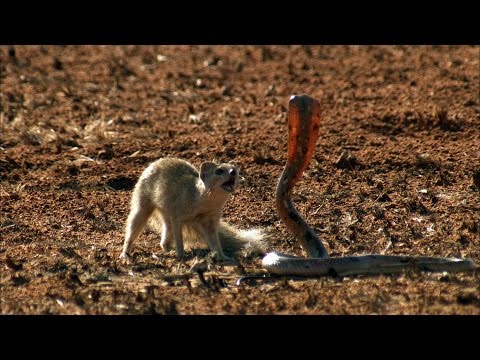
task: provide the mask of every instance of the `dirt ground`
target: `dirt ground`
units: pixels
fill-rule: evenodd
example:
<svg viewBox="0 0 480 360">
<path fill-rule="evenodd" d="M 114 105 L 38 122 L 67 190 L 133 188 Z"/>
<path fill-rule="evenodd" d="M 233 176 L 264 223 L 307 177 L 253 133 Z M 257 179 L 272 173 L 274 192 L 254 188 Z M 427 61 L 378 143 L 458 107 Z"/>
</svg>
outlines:
<svg viewBox="0 0 480 360">
<path fill-rule="evenodd" d="M 285 162 L 287 133 L 286 114 L 288 99 L 291 94 L 307 94 L 319 100 L 325 110 L 316 153 L 293 195 L 297 207 L 324 242 L 332 256 L 375 253 L 467 257 L 480 263 L 480 47 L 474 46 L 0 46 L 0 314 L 480 314 L 480 272 L 458 273 L 408 273 L 391 276 L 364 276 L 340 278 L 290 279 L 236 283 L 243 274 L 263 274 L 260 257 L 238 255 L 238 265 L 220 265 L 209 260 L 208 250 L 193 246 L 183 261 L 161 250 L 158 233 L 146 230 L 136 242 L 131 265 L 119 260 L 132 187 L 147 164 L 163 156 L 184 158 L 198 167 L 205 160 L 238 161 L 244 182 L 225 207 L 224 219 L 241 228 L 259 227 L 273 234 L 269 249 L 299 255 L 305 255 L 276 215 L 274 199 L 275 185 Z M 209 266 L 204 273 L 191 272 L 190 267 L 205 258 Z M 341 154 L 349 160 L 338 161 Z"/>
</svg>

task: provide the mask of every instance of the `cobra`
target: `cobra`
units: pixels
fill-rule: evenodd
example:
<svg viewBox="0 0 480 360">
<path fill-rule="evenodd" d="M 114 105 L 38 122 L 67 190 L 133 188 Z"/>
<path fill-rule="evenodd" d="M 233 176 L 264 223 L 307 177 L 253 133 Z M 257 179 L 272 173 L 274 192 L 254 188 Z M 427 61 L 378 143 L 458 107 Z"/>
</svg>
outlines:
<svg viewBox="0 0 480 360">
<path fill-rule="evenodd" d="M 476 269 L 476 264 L 470 259 L 398 255 L 384 255 L 376 254 L 340 257 L 330 257 L 325 247 L 320 239 L 297 210 L 291 198 L 293 189 L 307 167 L 313 155 L 319 134 L 321 118 L 321 107 L 318 101 L 307 95 L 292 95 L 289 101 L 288 112 L 288 140 L 287 161 L 278 182 L 276 190 L 276 205 L 279 216 L 289 231 L 299 243 L 307 254 L 308 258 L 303 258 L 275 252 L 268 253 L 262 260 L 262 265 L 270 274 L 289 276 L 310 276 L 333 275 L 341 276 L 367 274 L 383 274 L 401 272 L 409 269 L 427 271 L 446 271 L 455 272 Z"/>
</svg>

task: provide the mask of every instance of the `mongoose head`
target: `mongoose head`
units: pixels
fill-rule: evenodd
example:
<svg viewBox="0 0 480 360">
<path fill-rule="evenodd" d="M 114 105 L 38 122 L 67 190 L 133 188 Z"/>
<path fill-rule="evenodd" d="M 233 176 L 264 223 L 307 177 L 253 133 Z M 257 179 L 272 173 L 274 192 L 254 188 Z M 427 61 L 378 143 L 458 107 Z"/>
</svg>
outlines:
<svg viewBox="0 0 480 360">
<path fill-rule="evenodd" d="M 217 164 L 213 162 L 205 162 L 201 164 L 200 173 L 200 178 L 204 183 L 206 187 L 212 190 L 221 190 L 226 192 L 231 193 L 236 189 L 238 182 L 239 176 L 237 168 L 235 162 L 231 162 L 227 163 Z"/>
</svg>

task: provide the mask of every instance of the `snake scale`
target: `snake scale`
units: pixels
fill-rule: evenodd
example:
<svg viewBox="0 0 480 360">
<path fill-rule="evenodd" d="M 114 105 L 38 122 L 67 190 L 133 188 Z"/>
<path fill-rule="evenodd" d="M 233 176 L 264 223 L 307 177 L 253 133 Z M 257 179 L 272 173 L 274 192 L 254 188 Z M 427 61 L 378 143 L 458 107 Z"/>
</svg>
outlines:
<svg viewBox="0 0 480 360">
<path fill-rule="evenodd" d="M 275 252 L 267 253 L 262 261 L 262 266 L 271 274 L 287 276 L 312 276 L 331 275 L 344 276 L 349 275 L 398 273 L 407 270 L 436 271 L 444 271 L 455 272 L 476 269 L 476 264 L 470 259 L 449 258 L 421 256 L 387 255 L 376 254 L 340 257 L 329 257 L 328 252 L 314 231 L 297 211 L 291 198 L 293 188 L 300 178 L 307 167 L 313 155 L 319 134 L 321 115 L 320 103 L 312 97 L 305 95 L 294 95 L 289 99 L 288 110 L 288 140 L 287 161 L 278 182 L 276 192 L 276 202 L 277 212 L 289 231 L 296 239 L 307 254 L 309 258 L 303 258 Z"/>
</svg>

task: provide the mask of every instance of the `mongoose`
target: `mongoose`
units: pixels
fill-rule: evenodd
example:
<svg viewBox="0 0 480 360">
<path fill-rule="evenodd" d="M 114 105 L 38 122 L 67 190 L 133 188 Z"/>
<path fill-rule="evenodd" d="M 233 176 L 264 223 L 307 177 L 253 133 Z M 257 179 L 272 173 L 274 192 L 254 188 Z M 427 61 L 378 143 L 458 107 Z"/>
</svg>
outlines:
<svg viewBox="0 0 480 360">
<path fill-rule="evenodd" d="M 204 240 L 220 261 L 231 260 L 224 253 L 224 248 L 230 248 L 235 251 L 245 247 L 250 247 L 261 252 L 263 234 L 257 230 L 241 231 L 221 221 L 222 209 L 228 199 L 237 187 L 239 178 L 237 167 L 234 162 L 218 164 L 213 162 L 205 162 L 201 164 L 200 172 L 192 165 L 184 160 L 176 158 L 161 158 L 151 164 L 144 170 L 134 188 L 131 203 L 131 210 L 127 220 L 125 240 L 120 258 L 126 258 L 135 239 L 139 236 L 149 219 L 161 225 L 161 247 L 165 250 L 170 250 L 174 246 L 178 257 L 184 257 L 184 240 Z"/>
</svg>

